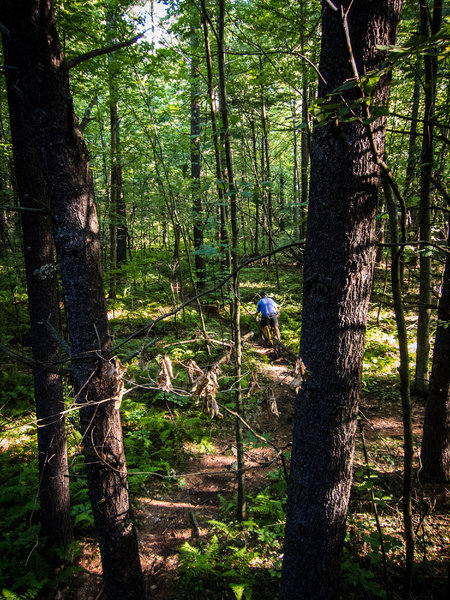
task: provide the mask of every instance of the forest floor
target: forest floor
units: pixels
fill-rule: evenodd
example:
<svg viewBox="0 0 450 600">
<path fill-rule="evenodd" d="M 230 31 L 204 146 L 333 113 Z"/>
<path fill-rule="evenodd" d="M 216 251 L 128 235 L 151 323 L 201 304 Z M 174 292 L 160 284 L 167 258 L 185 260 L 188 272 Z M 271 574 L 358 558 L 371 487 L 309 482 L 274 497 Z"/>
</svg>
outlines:
<svg viewBox="0 0 450 600">
<path fill-rule="evenodd" d="M 156 481 L 147 487 L 146 493 L 137 499 L 135 513 L 137 523 L 141 562 L 147 586 L 147 596 L 153 600 L 182 600 L 183 594 L 176 586 L 179 549 L 186 542 L 194 545 L 207 536 L 210 529 L 209 520 L 218 519 L 223 499 L 231 501 L 237 490 L 234 443 L 234 418 L 223 418 L 224 424 L 208 452 L 192 452 L 180 470 L 183 485 L 175 485 L 168 480 Z M 271 433 L 271 442 L 280 449 L 288 447 L 292 439 L 295 392 L 289 385 L 295 375 L 291 364 L 282 358 L 277 358 L 271 350 L 256 344 L 256 352 L 268 358 L 259 362 L 259 385 L 264 389 L 266 396 L 276 400 L 278 416 L 269 411 L 266 405 L 247 415 L 248 424 L 259 434 Z M 366 445 L 376 444 L 379 449 L 388 438 L 392 454 L 392 440 L 400 460 L 402 453 L 402 418 L 400 402 L 390 402 L 367 394 L 362 397 L 361 413 Z M 82 570 L 56 598 L 75 600 L 104 600 L 101 584 L 101 568 L 98 550 L 95 544 L 86 540 L 78 563 Z M 270 446 L 250 448 L 246 455 L 246 484 L 249 492 L 267 484 L 267 471 L 280 468 L 279 460 L 274 459 L 276 452 Z M 433 542 L 444 546 L 448 539 L 449 517 L 449 497 L 442 494 L 429 500 L 428 505 L 433 504 L 433 516 L 429 521 L 433 530 Z M 413 412 L 414 435 L 420 440 L 423 418 L 423 405 L 415 402 Z M 355 464 L 364 465 L 362 435 L 357 435 Z M 399 497 L 401 496 L 401 474 L 397 463 L 391 474 L 396 482 L 389 484 L 400 488 Z M 444 571 L 436 575 L 443 580 L 446 575 Z M 401 519 L 399 510 L 398 527 L 401 534 Z M 420 595 L 416 597 L 430 598 L 439 596 Z"/>
</svg>

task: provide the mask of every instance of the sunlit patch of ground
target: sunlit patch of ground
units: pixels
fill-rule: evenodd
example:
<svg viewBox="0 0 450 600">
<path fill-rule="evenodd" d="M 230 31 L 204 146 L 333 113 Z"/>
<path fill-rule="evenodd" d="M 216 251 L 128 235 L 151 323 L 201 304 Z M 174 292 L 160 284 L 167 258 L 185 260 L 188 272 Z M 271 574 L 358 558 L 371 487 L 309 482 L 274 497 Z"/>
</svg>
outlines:
<svg viewBox="0 0 450 600">
<path fill-rule="evenodd" d="M 141 561 L 147 585 L 147 595 L 154 600 L 182 600 L 183 594 L 175 585 L 180 547 L 186 542 L 194 546 L 211 532 L 210 519 L 220 518 L 221 496 L 229 503 L 236 492 L 236 485 L 233 418 L 227 416 L 215 424 L 214 443 L 185 443 L 184 449 L 189 458 L 178 469 L 178 485 L 172 480 L 156 480 L 149 485 L 146 494 L 137 499 L 135 508 Z M 396 359 L 396 351 L 387 333 L 385 338 L 373 337 L 367 360 L 371 361 L 370 369 L 375 385 L 362 397 L 361 414 L 371 472 L 375 475 L 374 490 L 382 495 L 379 504 L 380 523 L 387 543 L 387 555 L 400 570 L 404 561 L 403 524 L 401 509 L 403 444 L 402 439 L 403 430 L 398 384 L 394 383 Z M 258 346 L 252 349 L 259 358 L 257 362 L 260 390 L 246 417 L 251 427 L 259 434 L 269 434 L 272 442 L 283 448 L 292 440 L 292 433 L 295 392 L 289 387 L 294 375 L 293 366 L 273 355 L 272 350 Z M 434 578 L 445 578 L 445 558 L 450 539 L 449 497 L 441 491 L 439 495 L 430 490 L 415 487 L 414 506 L 414 524 L 417 531 L 417 565 L 428 563 Z M 379 550 L 372 506 L 368 490 L 357 486 L 364 482 L 364 475 L 355 477 L 349 521 L 350 543 L 358 560 L 370 560 Z M 247 481 L 250 490 L 267 482 L 267 469 L 279 468 L 278 462 L 267 467 L 275 453 L 272 448 L 247 445 L 246 450 Z M 82 578 L 81 592 L 75 596 L 67 596 L 67 600 L 104 600 L 98 595 L 100 587 L 100 564 L 97 552 L 92 545 L 91 550 L 84 549 L 80 563 L 86 570 L 85 578 L 91 577 L 91 590 Z M 413 427 L 416 442 L 420 441 L 424 406 L 414 402 Z M 355 472 L 366 468 L 361 437 L 357 430 L 356 441 Z M 274 395 L 279 413 L 278 417 L 268 411 L 263 400 L 267 391 Z M 414 463 L 418 467 L 418 451 Z"/>
<path fill-rule="evenodd" d="M 4 431 L 12 432 L 12 435 L 6 435 L 0 439 L 0 452 L 9 452 L 14 454 L 15 448 L 22 455 L 27 454 L 26 447 L 32 444 L 32 440 L 36 435 L 36 422 L 33 415 L 28 415 L 26 422 L 22 425 L 13 425 L 9 431 L 7 426 Z"/>
</svg>

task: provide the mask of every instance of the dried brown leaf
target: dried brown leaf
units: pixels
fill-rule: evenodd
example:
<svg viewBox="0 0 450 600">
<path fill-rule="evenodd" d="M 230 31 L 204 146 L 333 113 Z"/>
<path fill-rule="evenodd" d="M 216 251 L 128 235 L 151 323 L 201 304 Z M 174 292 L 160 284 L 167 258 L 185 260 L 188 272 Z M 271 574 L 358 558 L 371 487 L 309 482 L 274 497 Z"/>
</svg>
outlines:
<svg viewBox="0 0 450 600">
<path fill-rule="evenodd" d="M 159 373 L 158 374 L 158 385 L 161 389 L 168 390 L 173 390 L 172 383 L 172 379 L 174 378 L 173 373 L 172 364 L 167 354 L 166 354 L 162 360 L 161 360 Z"/>
<path fill-rule="evenodd" d="M 204 400 L 203 404 L 205 412 L 209 412 L 211 414 L 211 418 L 217 417 L 222 418 L 216 399 L 216 397 L 219 387 L 217 377 L 217 373 L 221 371 L 217 362 L 212 367 L 195 380 L 191 392 L 195 396 Z"/>
<path fill-rule="evenodd" d="M 266 403 L 266 409 L 269 414 L 269 415 L 273 415 L 277 417 L 279 417 L 279 413 L 276 400 L 275 395 L 272 389 L 268 389 L 266 393 L 265 399 Z"/>
<path fill-rule="evenodd" d="M 304 380 L 311 376 L 310 374 L 300 356 L 296 361 L 294 372 L 294 379 L 290 382 L 289 387 L 297 391 L 301 386 Z"/>
<path fill-rule="evenodd" d="M 256 389 L 260 389 L 260 386 L 258 380 L 258 373 L 256 369 L 254 369 L 251 374 L 251 377 L 249 389 L 247 396 L 249 397 L 254 393 Z"/>
<path fill-rule="evenodd" d="M 195 373 L 199 373 L 203 374 L 202 370 L 193 359 L 190 359 L 188 363 L 187 362 L 188 372 L 188 379 L 191 386 L 194 384 L 194 375 Z"/>
</svg>

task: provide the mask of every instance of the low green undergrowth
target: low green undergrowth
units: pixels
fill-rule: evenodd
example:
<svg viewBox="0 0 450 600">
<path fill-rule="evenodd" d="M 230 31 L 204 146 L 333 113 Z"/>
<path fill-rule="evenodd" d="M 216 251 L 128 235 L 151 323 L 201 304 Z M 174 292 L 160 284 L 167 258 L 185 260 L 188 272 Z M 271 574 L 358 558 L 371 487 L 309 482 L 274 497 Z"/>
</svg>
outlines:
<svg viewBox="0 0 450 600">
<path fill-rule="evenodd" d="M 276 597 L 281 571 L 282 546 L 284 527 L 284 503 L 286 495 L 286 485 L 276 472 L 272 483 L 258 493 L 248 498 L 248 517 L 241 523 L 225 520 L 209 522 L 211 528 L 208 538 L 194 546 L 187 542 L 181 548 L 179 558 L 179 573 L 178 586 L 186 600 L 194 600 L 200 596 L 228 600 L 272 599 Z M 222 501 L 222 514 L 225 518 L 236 510 L 235 503 Z"/>
</svg>

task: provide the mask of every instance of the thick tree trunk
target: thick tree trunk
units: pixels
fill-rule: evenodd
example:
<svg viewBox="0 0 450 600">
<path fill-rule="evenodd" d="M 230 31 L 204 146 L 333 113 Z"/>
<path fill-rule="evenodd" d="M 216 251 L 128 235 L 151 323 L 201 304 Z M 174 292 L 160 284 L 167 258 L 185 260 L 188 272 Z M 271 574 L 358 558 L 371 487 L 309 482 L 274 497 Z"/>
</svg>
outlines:
<svg viewBox="0 0 450 600">
<path fill-rule="evenodd" d="M 42 532 L 51 544 L 60 547 L 66 547 L 73 540 L 70 505 L 66 438 L 64 412 L 63 382 L 60 375 L 51 372 L 43 367 L 34 370 L 34 389 L 38 430 L 40 519 L 42 526 Z M 49 215 L 31 215 L 23 212 L 22 219 L 24 250 L 32 340 L 32 350 L 35 361 L 50 368 L 57 365 L 60 354 L 58 339 L 60 332 L 57 268 L 55 262 L 51 223 Z M 31 186 L 39 183 L 31 176 L 30 163 L 28 163 L 25 178 Z M 25 147 L 29 145 L 29 140 L 25 137 Z M 25 201 L 22 205 L 32 203 Z"/>
<path fill-rule="evenodd" d="M 85 144 L 76 126 L 67 68 L 62 56 L 49 0 L 29 0 L 19 3 L 12 0 L 4 0 L 0 5 L 0 18 L 10 45 L 10 66 L 14 68 L 16 85 L 28 110 L 30 136 L 39 154 L 40 163 L 50 200 L 50 210 L 53 221 L 55 244 L 60 264 L 67 322 L 71 346 L 71 360 L 74 388 L 80 411 L 88 485 L 102 560 L 105 589 L 109 599 L 142 599 L 145 595 L 135 530 L 131 519 L 118 399 L 121 385 L 115 362 L 110 358 L 110 342 L 101 268 L 97 218 Z"/>
<path fill-rule="evenodd" d="M 46 213 L 49 207 L 48 197 L 35 148 L 29 137 L 28 110 L 16 84 L 16 74 L 13 69 L 6 69 L 7 85 L 16 179 L 21 207 L 42 210 L 44 214 L 22 211 L 22 222 L 25 266 L 32 340 L 32 352 L 34 360 L 43 366 L 34 370 L 34 393 L 38 426 L 37 430 L 39 461 L 39 483 L 40 517 L 42 532 L 50 544 L 59 547 L 66 547 L 73 539 L 70 508 L 67 455 L 64 410 L 63 383 L 60 376 L 44 367 L 56 367 L 59 358 L 60 348 L 58 341 L 60 335 L 60 321 L 57 274 L 50 215 Z M 15 48 L 10 36 L 3 34 L 4 59 L 7 66 L 13 64 Z"/>
<path fill-rule="evenodd" d="M 365 331 L 376 250 L 375 221 L 379 174 L 365 126 L 360 121 L 341 122 L 331 116 L 327 125 L 316 128 L 313 135 L 308 226 L 305 253 L 303 315 L 300 355 L 312 376 L 304 383 L 297 397 L 280 600 L 309 600 L 333 598 L 343 542 L 351 481 L 355 429 L 361 378 Z M 318 96 L 323 97 L 353 76 L 340 11 L 350 8 L 347 22 L 355 63 L 361 73 L 378 68 L 384 56 L 375 46 L 394 42 L 401 1 L 383 0 L 369 3 L 364 0 L 352 1 L 333 3 L 337 11 L 325 2 L 322 17 L 322 46 L 320 66 L 321 79 Z M 377 120 L 372 125 L 378 151 L 382 156 L 384 148 L 384 123 Z M 377 87 L 375 102 L 387 102 L 389 82 L 384 78 Z M 344 94 L 344 101 L 351 103 L 359 94 L 354 90 Z"/>
</svg>

